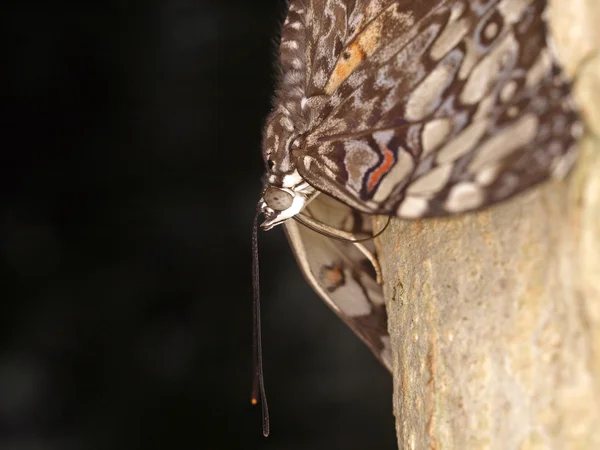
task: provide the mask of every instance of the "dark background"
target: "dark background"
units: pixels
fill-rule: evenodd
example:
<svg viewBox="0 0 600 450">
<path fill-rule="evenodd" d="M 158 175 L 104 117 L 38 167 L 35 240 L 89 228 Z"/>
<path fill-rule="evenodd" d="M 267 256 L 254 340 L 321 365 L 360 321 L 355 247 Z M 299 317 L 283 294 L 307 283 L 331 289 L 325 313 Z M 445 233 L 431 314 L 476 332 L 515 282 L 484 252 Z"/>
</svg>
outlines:
<svg viewBox="0 0 600 450">
<path fill-rule="evenodd" d="M 0 241 L 1 308 L 0 313 L 0 446 L 1 450 L 124 449 L 390 449 L 395 447 L 391 378 L 364 346 L 306 285 L 280 228 L 260 235 L 265 368 L 272 420 L 272 437 L 262 438 L 259 409 L 249 406 L 252 373 L 251 334 L 251 225 L 264 171 L 260 150 L 261 130 L 273 90 L 275 42 L 286 9 L 283 1 L 166 0 L 65 9 L 24 2 L 2 11 L 3 68 Z"/>
</svg>

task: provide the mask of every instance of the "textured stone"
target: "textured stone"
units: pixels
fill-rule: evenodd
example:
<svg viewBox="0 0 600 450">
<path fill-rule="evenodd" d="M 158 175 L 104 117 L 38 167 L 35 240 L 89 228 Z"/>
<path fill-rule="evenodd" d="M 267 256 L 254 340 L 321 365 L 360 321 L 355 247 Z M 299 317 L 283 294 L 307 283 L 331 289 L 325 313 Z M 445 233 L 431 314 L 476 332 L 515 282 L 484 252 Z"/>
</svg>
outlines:
<svg viewBox="0 0 600 450">
<path fill-rule="evenodd" d="M 595 0 L 555 0 L 550 18 L 560 17 L 552 26 L 558 51 L 576 78 L 576 95 L 586 121 L 587 133 L 581 144 L 581 156 L 566 180 L 549 182 L 507 202 L 484 211 L 448 219 L 412 221 L 394 220 L 377 242 L 384 274 L 391 340 L 394 353 L 394 410 L 400 449 L 600 449 L 600 141 L 596 135 L 600 128 L 600 60 L 592 47 L 600 43 L 598 22 L 600 3 Z"/>
</svg>

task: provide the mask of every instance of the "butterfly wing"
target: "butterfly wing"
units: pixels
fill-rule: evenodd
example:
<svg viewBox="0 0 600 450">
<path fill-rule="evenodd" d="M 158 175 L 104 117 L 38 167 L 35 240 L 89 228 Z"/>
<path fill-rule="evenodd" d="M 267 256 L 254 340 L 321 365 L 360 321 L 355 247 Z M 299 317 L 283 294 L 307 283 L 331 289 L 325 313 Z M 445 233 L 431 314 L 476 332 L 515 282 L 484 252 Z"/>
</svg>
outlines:
<svg viewBox="0 0 600 450">
<path fill-rule="evenodd" d="M 369 347 L 380 361 L 391 371 L 391 355 L 390 344 L 387 328 L 387 317 L 382 288 L 376 281 L 376 275 L 372 265 L 362 252 L 358 250 L 355 244 L 332 239 L 309 229 L 293 220 L 288 220 L 285 224 L 286 233 L 298 263 L 308 282 L 327 304 Z M 306 208 L 306 213 L 335 227 L 358 233 L 371 232 L 371 219 L 324 194 L 319 194 Z M 375 252 L 371 241 L 368 245 L 370 251 Z"/>
<path fill-rule="evenodd" d="M 394 215 L 406 218 L 447 215 L 478 209 L 509 197 L 555 174 L 564 174 L 574 159 L 576 139 L 581 130 L 568 85 L 556 64 L 546 41 L 546 29 L 543 19 L 546 2 L 542 0 L 368 1 L 345 2 L 331 0 L 322 2 L 321 9 L 301 8 L 296 13 L 303 27 L 294 35 L 282 33 L 282 49 L 305 44 L 304 76 L 299 82 L 305 97 L 297 102 L 301 137 L 291 151 L 291 157 L 301 176 L 316 188 L 364 212 Z"/>
</svg>

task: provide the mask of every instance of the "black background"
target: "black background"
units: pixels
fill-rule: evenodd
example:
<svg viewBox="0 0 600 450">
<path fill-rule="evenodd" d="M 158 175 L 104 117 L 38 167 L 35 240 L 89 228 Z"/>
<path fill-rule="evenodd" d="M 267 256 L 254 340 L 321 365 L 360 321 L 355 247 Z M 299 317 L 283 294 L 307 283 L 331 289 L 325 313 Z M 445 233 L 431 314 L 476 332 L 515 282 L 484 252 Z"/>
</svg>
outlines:
<svg viewBox="0 0 600 450">
<path fill-rule="evenodd" d="M 0 449 L 113 449 L 394 449 L 395 443 L 391 398 L 391 378 L 364 346 L 306 285 L 280 228 L 260 235 L 265 366 L 272 421 L 272 437 L 262 438 L 259 409 L 249 405 L 252 370 L 251 345 L 251 227 L 264 169 L 260 154 L 261 128 L 271 103 L 276 36 L 285 12 L 284 1 L 167 0 L 62 9 L 22 2 L 16 7 L 3 9 L 3 115 L 1 160 L 0 271 L 2 280 L 0 371 Z"/>
</svg>

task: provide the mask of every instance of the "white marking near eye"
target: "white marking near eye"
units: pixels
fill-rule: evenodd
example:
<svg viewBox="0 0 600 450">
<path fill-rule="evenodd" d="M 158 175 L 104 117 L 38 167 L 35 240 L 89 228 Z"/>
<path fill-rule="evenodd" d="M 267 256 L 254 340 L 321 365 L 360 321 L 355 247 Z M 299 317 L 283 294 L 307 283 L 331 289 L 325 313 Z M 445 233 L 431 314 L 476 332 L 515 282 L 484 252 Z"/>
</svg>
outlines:
<svg viewBox="0 0 600 450">
<path fill-rule="evenodd" d="M 405 218 L 417 218 L 423 216 L 427 209 L 428 203 L 426 199 L 424 198 L 407 196 L 400 205 L 398 209 L 398 216 Z"/>
<path fill-rule="evenodd" d="M 482 204 L 484 197 L 482 189 L 474 183 L 468 182 L 464 182 L 456 185 L 451 189 L 445 204 L 445 208 L 449 211 L 455 213 L 473 209 L 478 207 Z"/>
<path fill-rule="evenodd" d="M 290 27 L 296 30 L 298 30 L 300 29 L 302 25 L 301 22 L 297 21 L 289 24 Z"/>
<path fill-rule="evenodd" d="M 447 164 L 435 168 L 427 172 L 422 176 L 413 181 L 407 190 L 407 194 L 414 195 L 421 195 L 425 196 L 434 194 L 442 189 L 449 179 L 453 168 L 453 164 Z"/>
<path fill-rule="evenodd" d="M 292 173 L 293 174 L 288 175 L 284 175 L 282 182 L 282 187 L 288 188 L 292 188 L 299 184 L 303 180 L 297 170 Z"/>
<path fill-rule="evenodd" d="M 434 120 L 427 122 L 424 127 L 421 135 L 422 147 L 423 152 L 421 158 L 428 154 L 439 146 L 450 133 L 452 122 L 448 119 L 434 119 Z"/>
</svg>

